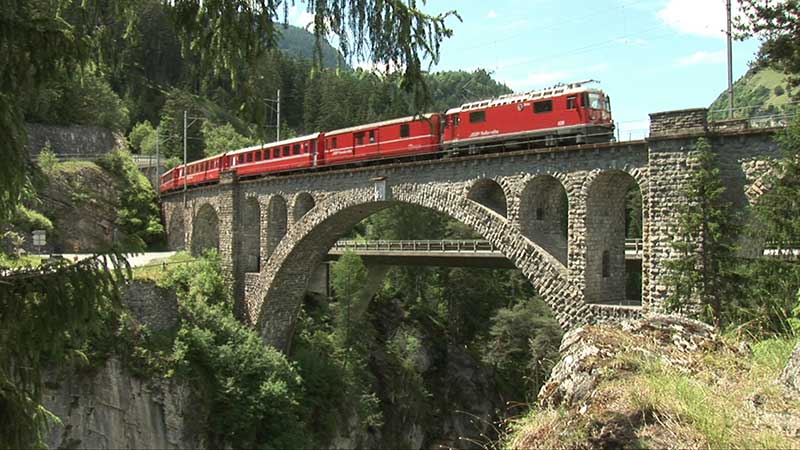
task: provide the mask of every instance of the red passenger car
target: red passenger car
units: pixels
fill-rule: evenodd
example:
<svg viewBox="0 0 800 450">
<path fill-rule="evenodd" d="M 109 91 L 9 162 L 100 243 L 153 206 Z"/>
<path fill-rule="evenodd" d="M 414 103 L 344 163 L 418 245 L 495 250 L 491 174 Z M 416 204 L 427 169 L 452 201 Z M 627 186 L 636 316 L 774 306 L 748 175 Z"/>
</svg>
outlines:
<svg viewBox="0 0 800 450">
<path fill-rule="evenodd" d="M 224 154 L 220 155 L 216 155 L 192 162 L 184 166 L 178 166 L 165 173 L 161 178 L 161 191 L 164 192 L 176 189 L 183 188 L 184 184 L 190 186 L 194 186 L 212 183 L 218 181 L 220 171 L 223 170 Z"/>
<path fill-rule="evenodd" d="M 412 116 L 326 132 L 324 136 L 325 144 L 324 165 L 342 164 L 371 159 L 379 159 L 425 153 L 437 151 L 439 147 L 440 129 L 440 114 L 427 114 L 422 116 Z"/>
<path fill-rule="evenodd" d="M 227 153 L 225 157 L 225 170 L 235 170 L 238 176 L 243 178 L 256 176 L 274 172 L 314 167 L 317 163 L 318 151 L 322 144 L 322 133 L 314 133 L 314 134 L 246 148 Z"/>
<path fill-rule="evenodd" d="M 491 99 L 469 103 L 446 111 L 442 144 L 445 149 L 481 145 L 530 143 L 536 146 L 607 141 L 613 136 L 614 126 L 611 117 L 609 99 L 601 90 L 583 87 L 586 81 L 520 94 L 513 94 Z"/>
</svg>

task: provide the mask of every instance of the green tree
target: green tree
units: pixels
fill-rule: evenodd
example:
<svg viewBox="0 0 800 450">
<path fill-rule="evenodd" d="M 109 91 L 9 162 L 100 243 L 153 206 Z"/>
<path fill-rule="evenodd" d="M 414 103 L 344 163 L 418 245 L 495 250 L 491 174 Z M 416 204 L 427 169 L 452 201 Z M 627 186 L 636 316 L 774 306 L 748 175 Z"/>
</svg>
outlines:
<svg viewBox="0 0 800 450">
<path fill-rule="evenodd" d="M 243 148 L 255 145 L 255 141 L 238 133 L 230 124 L 226 124 L 219 126 L 215 126 L 208 122 L 204 122 L 201 129 L 205 146 L 204 152 L 206 156 L 210 156 Z"/>
<path fill-rule="evenodd" d="M 741 0 L 742 11 L 746 19 L 738 21 L 737 27 L 743 37 L 757 36 L 762 39 L 763 43 L 759 51 L 759 57 L 762 63 L 776 66 L 785 72 L 794 75 L 791 81 L 796 87 L 800 82 L 800 78 L 795 77 L 800 73 L 800 2 L 794 1 L 786 1 L 768 2 L 757 0 Z"/>
<path fill-rule="evenodd" d="M 136 123 L 128 135 L 128 141 L 133 152 L 135 153 L 150 154 L 150 147 L 155 145 L 156 131 L 155 129 L 149 121 L 145 120 L 144 122 Z"/>
<path fill-rule="evenodd" d="M 665 262 L 669 273 L 667 279 L 672 290 L 666 304 L 668 308 L 675 311 L 696 313 L 704 320 L 711 322 L 719 329 L 725 320 L 727 302 L 735 296 L 736 281 L 735 266 L 735 243 L 737 236 L 737 229 L 730 211 L 730 205 L 724 198 L 725 188 L 721 181 L 718 168 L 714 165 L 716 156 L 708 142 L 700 137 L 691 153 L 690 176 L 682 190 L 684 200 L 677 208 L 677 227 L 672 245 L 677 254 L 676 258 Z"/>
<path fill-rule="evenodd" d="M 790 125 L 777 139 L 783 153 L 783 157 L 775 162 L 768 173 L 764 183 L 770 188 L 755 202 L 753 209 L 754 222 L 759 238 L 780 243 L 795 243 L 800 241 L 800 119 L 795 119 Z"/>
<path fill-rule="evenodd" d="M 363 319 L 363 314 L 366 310 L 366 306 L 360 302 L 367 302 L 371 299 L 363 299 L 359 295 L 367 280 L 367 270 L 359 256 L 349 252 L 342 255 L 333 267 L 331 272 L 332 284 L 338 304 L 338 311 L 336 315 L 337 328 L 336 332 L 343 348 L 348 348 L 353 345 L 355 333 Z"/>
</svg>

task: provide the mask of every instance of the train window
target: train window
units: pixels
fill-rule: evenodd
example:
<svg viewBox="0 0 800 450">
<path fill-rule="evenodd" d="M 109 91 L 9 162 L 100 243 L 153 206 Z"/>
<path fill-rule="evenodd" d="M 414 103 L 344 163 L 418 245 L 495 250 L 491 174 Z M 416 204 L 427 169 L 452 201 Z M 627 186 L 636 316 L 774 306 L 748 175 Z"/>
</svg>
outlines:
<svg viewBox="0 0 800 450">
<path fill-rule="evenodd" d="M 456 126 L 460 124 L 460 114 L 459 116 L 458 114 L 453 116 L 453 125 Z"/>
<path fill-rule="evenodd" d="M 303 145 L 303 153 L 308 153 L 308 144 L 306 143 L 304 144 Z"/>
<path fill-rule="evenodd" d="M 369 131 L 369 141 L 370 143 L 374 143 L 375 141 L 375 132 L 376 131 L 373 130 Z"/>
<path fill-rule="evenodd" d="M 275 147 L 274 149 L 273 147 L 273 152 L 272 156 L 273 158 L 277 158 L 280 157 L 280 149 L 279 147 Z"/>
<path fill-rule="evenodd" d="M 484 111 L 474 111 L 469 114 L 469 119 L 470 123 L 476 123 L 485 122 L 486 120 L 486 112 Z"/>
<path fill-rule="evenodd" d="M 400 137 L 404 138 L 410 136 L 410 128 L 409 124 L 402 124 L 400 127 Z"/>
<path fill-rule="evenodd" d="M 283 147 L 282 155 L 285 156 L 289 156 L 290 154 L 290 146 L 287 145 Z"/>
<path fill-rule="evenodd" d="M 567 99 L 567 108 L 568 110 L 572 110 L 577 108 L 577 96 L 573 95 L 574 96 L 568 96 Z"/>
<path fill-rule="evenodd" d="M 363 145 L 364 141 L 364 133 L 358 133 L 355 135 L 356 141 L 356 145 Z"/>
<path fill-rule="evenodd" d="M 294 144 L 293 149 L 293 154 L 296 155 L 300 154 L 300 144 Z"/>
<path fill-rule="evenodd" d="M 534 104 L 534 113 L 542 113 L 551 112 L 553 109 L 552 100 L 544 100 L 546 101 L 542 101 L 536 102 Z"/>
</svg>

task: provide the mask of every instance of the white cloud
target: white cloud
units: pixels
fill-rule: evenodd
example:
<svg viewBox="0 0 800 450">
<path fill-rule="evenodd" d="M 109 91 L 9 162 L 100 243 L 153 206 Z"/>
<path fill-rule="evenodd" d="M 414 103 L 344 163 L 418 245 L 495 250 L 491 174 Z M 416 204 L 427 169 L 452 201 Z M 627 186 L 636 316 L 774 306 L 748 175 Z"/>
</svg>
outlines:
<svg viewBox="0 0 800 450">
<path fill-rule="evenodd" d="M 288 13 L 288 22 L 293 25 L 303 28 L 307 27 L 310 24 L 314 21 L 314 15 L 306 10 L 300 8 L 296 6 L 290 6 Z"/>
<path fill-rule="evenodd" d="M 702 64 L 720 64 L 726 61 L 726 50 L 721 50 L 712 52 L 698 51 L 688 56 L 681 58 L 677 61 L 678 65 L 683 66 Z"/>
<path fill-rule="evenodd" d="M 726 21 L 725 0 L 669 0 L 666 6 L 656 14 L 664 23 L 682 33 L 691 34 L 700 36 L 721 38 L 725 37 Z M 734 16 L 739 12 L 738 2 L 732 2 Z"/>
<path fill-rule="evenodd" d="M 492 10 L 490 10 L 487 15 L 486 17 L 489 19 L 494 19 L 498 16 L 497 15 L 496 11 Z"/>
</svg>

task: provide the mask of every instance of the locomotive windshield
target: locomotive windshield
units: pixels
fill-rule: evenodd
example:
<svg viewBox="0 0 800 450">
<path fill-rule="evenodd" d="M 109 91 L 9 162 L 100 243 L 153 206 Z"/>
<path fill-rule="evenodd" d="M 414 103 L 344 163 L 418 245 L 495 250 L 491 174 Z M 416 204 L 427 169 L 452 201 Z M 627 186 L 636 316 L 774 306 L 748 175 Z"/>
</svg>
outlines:
<svg viewBox="0 0 800 450">
<path fill-rule="evenodd" d="M 598 93 L 589 93 L 588 97 L 589 99 L 589 107 L 592 109 L 605 109 L 605 99 L 603 95 Z"/>
</svg>

